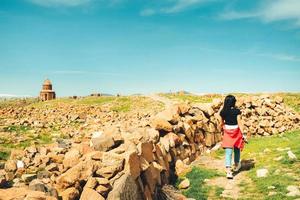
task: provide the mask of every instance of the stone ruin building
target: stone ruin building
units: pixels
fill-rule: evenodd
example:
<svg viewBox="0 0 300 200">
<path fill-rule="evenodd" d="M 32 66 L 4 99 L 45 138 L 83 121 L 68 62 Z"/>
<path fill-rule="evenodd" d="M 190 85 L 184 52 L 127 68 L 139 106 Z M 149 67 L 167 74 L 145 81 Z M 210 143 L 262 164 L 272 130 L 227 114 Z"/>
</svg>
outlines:
<svg viewBox="0 0 300 200">
<path fill-rule="evenodd" d="M 55 92 L 52 88 L 52 84 L 50 80 L 48 79 L 46 79 L 43 84 L 42 89 L 40 92 L 40 99 L 43 101 L 51 100 L 56 98 L 56 96 Z"/>
</svg>

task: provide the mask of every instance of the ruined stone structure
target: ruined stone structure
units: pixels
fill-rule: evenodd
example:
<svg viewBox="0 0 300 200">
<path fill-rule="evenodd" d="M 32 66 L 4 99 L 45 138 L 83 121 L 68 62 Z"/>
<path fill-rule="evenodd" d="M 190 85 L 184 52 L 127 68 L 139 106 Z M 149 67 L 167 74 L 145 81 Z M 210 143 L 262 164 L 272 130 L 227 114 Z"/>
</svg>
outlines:
<svg viewBox="0 0 300 200">
<path fill-rule="evenodd" d="M 52 84 L 50 80 L 48 79 L 46 79 L 43 84 L 42 89 L 40 93 L 40 99 L 43 101 L 51 100 L 56 98 L 55 90 L 54 92 L 52 89 Z"/>
</svg>

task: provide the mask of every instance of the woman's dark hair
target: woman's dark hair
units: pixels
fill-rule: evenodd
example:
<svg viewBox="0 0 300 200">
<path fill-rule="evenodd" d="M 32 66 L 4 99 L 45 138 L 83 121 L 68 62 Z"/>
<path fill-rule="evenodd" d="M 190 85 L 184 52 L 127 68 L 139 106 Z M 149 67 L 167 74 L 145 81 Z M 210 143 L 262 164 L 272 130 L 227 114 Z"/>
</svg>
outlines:
<svg viewBox="0 0 300 200">
<path fill-rule="evenodd" d="M 224 113 L 229 110 L 233 107 L 235 107 L 236 99 L 233 95 L 228 95 L 225 97 L 224 104 L 223 108 L 221 112 L 222 113 Z"/>
</svg>

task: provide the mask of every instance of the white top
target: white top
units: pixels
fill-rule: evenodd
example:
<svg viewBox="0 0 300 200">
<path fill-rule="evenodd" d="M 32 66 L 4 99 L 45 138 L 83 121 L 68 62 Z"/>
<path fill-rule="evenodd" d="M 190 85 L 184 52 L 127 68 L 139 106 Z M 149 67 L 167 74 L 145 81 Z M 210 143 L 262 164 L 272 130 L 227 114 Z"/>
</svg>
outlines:
<svg viewBox="0 0 300 200">
<path fill-rule="evenodd" d="M 225 123 L 225 129 L 237 129 L 238 127 L 238 125 L 226 125 Z"/>
</svg>

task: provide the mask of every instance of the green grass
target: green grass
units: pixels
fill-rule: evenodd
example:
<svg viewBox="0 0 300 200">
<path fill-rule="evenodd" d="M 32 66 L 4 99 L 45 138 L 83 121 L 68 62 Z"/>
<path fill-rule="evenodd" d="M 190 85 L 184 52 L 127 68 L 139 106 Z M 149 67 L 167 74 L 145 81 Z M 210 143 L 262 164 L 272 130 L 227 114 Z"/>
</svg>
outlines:
<svg viewBox="0 0 300 200">
<path fill-rule="evenodd" d="M 184 94 L 173 94 L 167 93 L 169 94 L 163 93 L 159 95 L 168 98 L 172 100 L 182 101 L 185 102 L 187 101 L 193 103 L 210 103 L 215 98 L 221 98 L 222 96 L 223 95 L 215 94 L 200 95 Z"/>
<path fill-rule="evenodd" d="M 161 96 L 168 98 L 172 100 L 183 101 L 183 102 L 187 101 L 193 103 L 210 103 L 215 98 L 223 98 L 227 95 L 214 94 L 200 95 L 187 94 L 173 93 L 162 93 Z M 271 93 L 270 95 L 271 97 L 280 96 L 284 98 L 284 103 L 295 110 L 295 111 L 300 112 L 300 93 Z M 230 93 L 236 96 L 237 98 L 241 97 L 250 96 L 258 96 L 264 94 L 262 93 L 249 94 L 245 93 Z"/>
<path fill-rule="evenodd" d="M 192 170 L 185 175 L 181 177 L 180 176 L 176 183 L 177 188 L 181 181 L 187 178 L 189 179 L 191 184 L 189 188 L 185 190 L 182 190 L 182 193 L 189 198 L 193 198 L 197 200 L 202 200 L 207 199 L 210 188 L 211 187 L 205 186 L 204 181 L 206 179 L 208 179 L 219 176 L 221 175 L 214 170 L 205 169 L 197 167 L 193 167 Z M 219 188 L 217 192 L 221 192 Z"/>
<path fill-rule="evenodd" d="M 18 135 L 26 132 L 32 129 L 30 128 L 32 127 L 20 125 L 10 125 L 12 126 L 4 127 L 3 130 L 5 132 L 16 132 Z"/>
<path fill-rule="evenodd" d="M 155 109 L 160 110 L 164 107 L 162 103 L 152 101 L 150 98 L 139 96 L 123 96 L 119 97 L 113 96 L 101 96 L 99 97 L 85 97 L 77 99 L 65 98 L 59 98 L 54 100 L 43 102 L 38 102 L 27 106 L 29 106 L 37 108 L 52 108 L 65 105 L 86 106 L 108 106 L 108 107 L 111 111 L 120 112 L 127 112 L 132 111 L 138 109 L 150 109 L 154 108 Z"/>
<path fill-rule="evenodd" d="M 10 155 L 11 150 L 16 149 L 24 149 L 34 144 L 35 144 L 39 145 L 52 143 L 52 132 L 48 132 L 44 131 L 34 134 L 32 132 L 32 128 L 26 126 L 18 125 L 11 125 L 13 126 L 4 127 L 3 130 L 4 131 L 0 136 L 0 160 L 7 160 Z"/>
<path fill-rule="evenodd" d="M 300 112 L 300 93 L 279 93 L 278 95 L 283 97 L 284 99 L 284 103 L 295 110 L 295 111 Z"/>
<path fill-rule="evenodd" d="M 0 149 L 0 160 L 7 160 L 8 159 L 10 155 L 10 151 L 6 150 L 4 150 Z"/>
<path fill-rule="evenodd" d="M 247 176 L 251 178 L 252 184 L 245 183 L 240 185 L 241 186 L 244 199 L 271 199 L 269 200 L 293 199 L 286 196 L 287 192 L 286 188 L 290 185 L 296 185 L 300 186 L 299 182 L 300 176 L 300 130 L 288 132 L 282 136 L 276 135 L 268 137 L 255 138 L 251 138 L 242 153 L 242 159 L 248 160 L 253 158 L 255 161 L 255 167 L 248 171 L 247 172 Z M 280 151 L 276 148 L 290 148 L 293 153 L 298 157 L 295 161 L 288 158 L 287 151 Z M 256 171 L 263 168 L 268 169 L 269 173 L 267 177 L 259 178 L 256 175 Z M 224 150 L 221 149 L 213 153 L 214 158 L 224 158 Z M 270 191 L 274 191 L 278 194 L 269 197 L 268 195 Z M 275 186 L 276 189 L 272 190 L 268 189 L 269 186 Z M 282 159 L 278 161 L 273 159 L 280 157 L 281 155 Z"/>
</svg>

